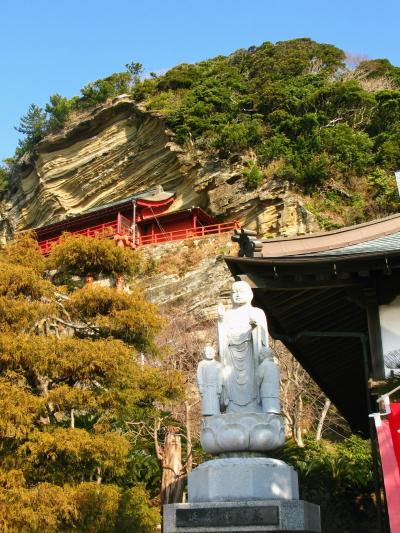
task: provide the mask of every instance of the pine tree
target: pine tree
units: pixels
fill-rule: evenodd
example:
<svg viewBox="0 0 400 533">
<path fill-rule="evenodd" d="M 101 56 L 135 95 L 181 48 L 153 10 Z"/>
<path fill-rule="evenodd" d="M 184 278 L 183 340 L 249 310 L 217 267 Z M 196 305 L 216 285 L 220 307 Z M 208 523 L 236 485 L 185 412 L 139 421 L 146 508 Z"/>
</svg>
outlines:
<svg viewBox="0 0 400 533">
<path fill-rule="evenodd" d="M 15 128 L 18 132 L 26 136 L 26 138 L 24 142 L 29 144 L 30 146 L 39 141 L 43 136 L 47 129 L 47 125 L 46 112 L 40 107 L 33 103 L 29 107 L 26 115 L 21 117 L 19 126 Z"/>
<path fill-rule="evenodd" d="M 143 72 L 143 65 L 139 62 L 131 62 L 125 65 L 127 70 L 131 76 L 133 86 L 137 85 L 140 81 L 140 77 Z"/>
<path fill-rule="evenodd" d="M 132 531 L 150 533 L 159 521 L 158 509 L 149 508 L 147 492 L 141 484 L 147 481 L 148 472 L 142 477 L 140 462 L 151 455 L 152 439 L 143 436 L 139 439 L 131 429 L 149 426 L 162 405 L 180 396 L 182 385 L 179 373 L 162 370 L 158 365 L 142 365 L 137 354 L 138 349 L 155 358 L 154 337 L 163 324 L 155 306 L 145 301 L 138 291 L 128 294 L 109 288 L 87 286 L 70 292 L 44 278 L 46 263 L 38 251 L 37 242 L 27 235 L 23 235 L 0 252 L 0 530 L 5 531 L 80 531 L 103 532 Z"/>
<path fill-rule="evenodd" d="M 51 130 L 57 130 L 63 127 L 69 119 L 71 111 L 71 103 L 68 98 L 64 97 L 57 93 L 50 97 L 50 103 L 46 104 L 45 111 L 49 114 L 48 127 Z"/>
</svg>

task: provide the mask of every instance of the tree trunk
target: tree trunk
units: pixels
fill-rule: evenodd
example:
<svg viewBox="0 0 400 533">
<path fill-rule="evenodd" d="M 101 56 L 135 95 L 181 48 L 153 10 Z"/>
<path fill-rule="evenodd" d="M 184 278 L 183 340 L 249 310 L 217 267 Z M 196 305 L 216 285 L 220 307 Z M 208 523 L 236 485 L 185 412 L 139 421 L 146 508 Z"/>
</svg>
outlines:
<svg viewBox="0 0 400 533">
<path fill-rule="evenodd" d="M 161 504 L 180 503 L 182 500 L 185 477 L 182 473 L 181 441 L 180 428 L 170 426 L 166 428 L 165 440 L 163 450 L 162 470 L 161 491 Z"/>
<path fill-rule="evenodd" d="M 124 275 L 122 274 L 120 274 L 116 276 L 115 285 L 116 290 L 120 292 L 121 291 L 123 291 L 124 287 L 125 280 L 124 279 Z"/>
<path fill-rule="evenodd" d="M 85 279 L 84 281 L 85 285 L 92 284 L 94 280 L 93 275 L 91 273 L 87 273 L 89 274 L 86 274 Z"/>
<path fill-rule="evenodd" d="M 321 440 L 322 436 L 323 426 L 331 404 L 331 401 L 327 398 L 325 401 L 318 423 L 317 429 L 316 432 L 316 439 L 317 441 Z"/>
<path fill-rule="evenodd" d="M 296 408 L 294 424 L 294 437 L 295 441 L 299 447 L 304 447 L 304 444 L 302 430 L 303 403 L 302 395 L 299 393 L 296 404 Z"/>
<path fill-rule="evenodd" d="M 191 431 L 190 416 L 190 407 L 189 403 L 185 400 L 185 414 L 186 436 L 187 449 L 186 454 L 186 473 L 189 474 L 192 470 L 193 466 L 192 445 Z"/>
</svg>

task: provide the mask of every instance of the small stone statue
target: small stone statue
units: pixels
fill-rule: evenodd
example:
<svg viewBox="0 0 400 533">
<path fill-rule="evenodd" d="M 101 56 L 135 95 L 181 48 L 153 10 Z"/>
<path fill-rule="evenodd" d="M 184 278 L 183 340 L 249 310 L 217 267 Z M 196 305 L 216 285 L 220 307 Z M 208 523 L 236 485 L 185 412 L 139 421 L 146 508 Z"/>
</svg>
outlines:
<svg viewBox="0 0 400 533">
<path fill-rule="evenodd" d="M 264 358 L 257 370 L 257 384 L 259 389 L 261 406 L 264 413 L 273 413 L 280 414 L 279 386 L 280 384 L 279 375 L 279 368 L 273 359 L 272 351 L 268 349 L 263 351 L 262 355 Z"/>
<path fill-rule="evenodd" d="M 208 344 L 204 349 L 204 359 L 199 363 L 197 371 L 197 382 L 202 402 L 202 416 L 208 416 L 220 414 L 220 399 L 222 391 L 222 368 L 221 363 L 215 360 L 215 351 L 213 347 Z"/>
</svg>

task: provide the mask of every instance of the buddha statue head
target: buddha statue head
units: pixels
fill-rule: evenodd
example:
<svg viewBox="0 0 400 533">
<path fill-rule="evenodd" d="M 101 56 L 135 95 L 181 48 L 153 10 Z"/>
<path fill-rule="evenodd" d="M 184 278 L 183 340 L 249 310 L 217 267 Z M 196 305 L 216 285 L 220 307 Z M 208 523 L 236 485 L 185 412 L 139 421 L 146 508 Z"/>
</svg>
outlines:
<svg viewBox="0 0 400 533">
<path fill-rule="evenodd" d="M 253 293 L 251 288 L 249 284 L 243 281 L 235 281 L 232 285 L 231 297 L 234 307 L 241 306 L 246 304 L 250 304 L 253 298 Z"/>
<path fill-rule="evenodd" d="M 204 347 L 203 353 L 204 357 L 204 359 L 209 360 L 213 360 L 215 357 L 215 350 L 212 345 L 208 344 Z"/>
</svg>

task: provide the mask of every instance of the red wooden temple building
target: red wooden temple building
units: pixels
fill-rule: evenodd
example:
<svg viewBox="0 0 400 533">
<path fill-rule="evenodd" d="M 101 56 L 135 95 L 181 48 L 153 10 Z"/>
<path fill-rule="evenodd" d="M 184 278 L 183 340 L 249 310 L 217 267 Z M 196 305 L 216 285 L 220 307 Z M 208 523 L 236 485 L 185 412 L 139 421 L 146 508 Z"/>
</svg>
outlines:
<svg viewBox="0 0 400 533">
<path fill-rule="evenodd" d="M 228 232 L 240 227 L 237 221 L 220 223 L 199 207 L 174 211 L 168 211 L 175 199 L 175 193 L 166 191 L 159 187 L 158 188 L 112 203 L 93 208 L 71 218 L 34 229 L 41 251 L 45 256 L 49 253 L 52 246 L 57 243 L 64 232 L 68 232 L 75 235 L 84 235 L 94 238 L 114 238 L 118 245 L 136 248 L 144 245 L 161 243 L 189 238 Z"/>
</svg>

